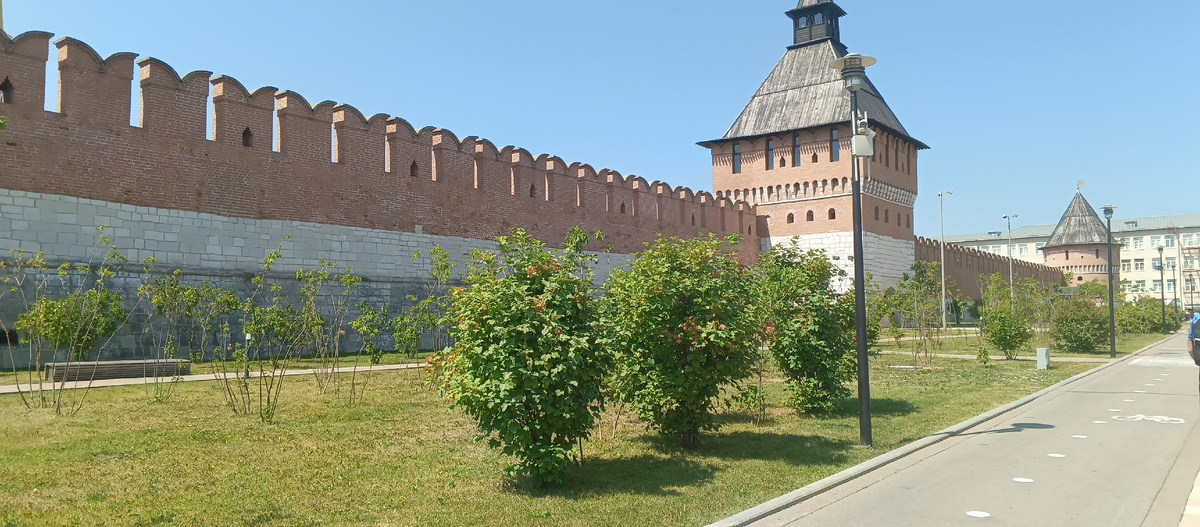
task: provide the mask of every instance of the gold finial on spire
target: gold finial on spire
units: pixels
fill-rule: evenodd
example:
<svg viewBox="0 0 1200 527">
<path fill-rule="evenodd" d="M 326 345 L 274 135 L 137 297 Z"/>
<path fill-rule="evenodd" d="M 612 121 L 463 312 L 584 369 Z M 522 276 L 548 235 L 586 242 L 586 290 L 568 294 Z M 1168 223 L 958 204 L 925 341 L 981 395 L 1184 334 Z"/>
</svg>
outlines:
<svg viewBox="0 0 1200 527">
<path fill-rule="evenodd" d="M 1077 192 L 1079 192 L 1080 191 L 1082 186 L 1086 184 L 1084 180 L 1077 180 Z"/>
</svg>

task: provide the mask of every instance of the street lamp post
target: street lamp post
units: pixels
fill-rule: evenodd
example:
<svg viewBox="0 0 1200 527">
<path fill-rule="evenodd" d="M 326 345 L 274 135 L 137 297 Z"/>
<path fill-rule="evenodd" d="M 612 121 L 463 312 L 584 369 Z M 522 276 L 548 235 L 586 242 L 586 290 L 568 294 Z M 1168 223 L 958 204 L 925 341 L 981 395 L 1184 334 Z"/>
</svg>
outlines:
<svg viewBox="0 0 1200 527">
<path fill-rule="evenodd" d="M 1013 252 L 1011 222 L 1012 219 L 1019 216 L 1016 214 L 1006 214 L 1001 217 L 1007 220 L 1008 234 L 1008 244 L 1006 250 L 1008 256 L 1009 270 L 1010 294 L 1010 309 L 1015 308 L 1015 296 L 1014 292 L 1015 282 L 1013 274 Z"/>
<path fill-rule="evenodd" d="M 1106 204 L 1103 208 L 1104 215 L 1106 219 L 1107 233 L 1107 263 L 1108 267 L 1107 271 L 1108 283 L 1108 303 L 1110 319 L 1110 358 L 1116 358 L 1115 339 L 1115 315 L 1114 292 L 1113 263 L 1111 220 L 1116 207 Z"/>
<path fill-rule="evenodd" d="M 872 439 L 870 408 L 869 364 L 868 359 L 865 290 L 865 264 L 863 243 L 862 202 L 859 164 L 860 158 L 856 155 L 852 155 L 852 178 L 854 275 L 855 283 L 856 334 L 860 435 L 860 445 L 871 446 Z M 844 86 L 851 96 L 851 109 L 850 123 L 852 134 L 859 135 L 858 92 L 866 83 L 865 68 L 877 63 L 875 58 L 855 54 L 850 54 L 831 62 L 830 67 L 839 71 L 844 82 Z"/>
<path fill-rule="evenodd" d="M 1165 276 L 1165 263 L 1163 258 L 1164 248 L 1160 245 L 1158 248 L 1159 257 L 1160 283 L 1160 292 L 1162 307 L 1162 323 L 1161 328 L 1163 333 L 1167 334 L 1166 314 L 1165 291 L 1166 287 Z"/>
<path fill-rule="evenodd" d="M 939 219 L 941 231 L 939 245 L 941 254 L 940 255 L 941 285 L 942 328 L 945 332 L 947 325 L 947 300 L 946 296 L 945 265 L 944 217 L 944 203 L 943 196 L 947 194 L 953 195 L 953 190 L 948 191 L 942 191 L 938 192 L 939 202 Z"/>
</svg>

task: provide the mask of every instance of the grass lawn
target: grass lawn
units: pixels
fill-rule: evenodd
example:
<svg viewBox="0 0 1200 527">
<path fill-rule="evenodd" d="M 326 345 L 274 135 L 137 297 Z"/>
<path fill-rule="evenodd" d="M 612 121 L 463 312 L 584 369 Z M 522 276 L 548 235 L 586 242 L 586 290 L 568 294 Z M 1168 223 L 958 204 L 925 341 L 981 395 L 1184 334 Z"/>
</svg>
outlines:
<svg viewBox="0 0 1200 527">
<path fill-rule="evenodd" d="M 935 341 L 934 353 L 965 355 L 975 356 L 982 341 L 973 331 L 970 336 L 960 337 L 947 337 Z M 1037 335 L 1027 348 L 1018 352 L 1018 357 L 1034 358 L 1036 348 L 1050 347 L 1052 357 L 1109 358 L 1109 351 L 1107 341 L 1099 351 L 1088 353 L 1071 353 L 1057 350 L 1045 335 Z M 1164 339 L 1168 335 L 1154 334 L 1117 335 L 1117 358 L 1123 357 Z M 888 351 L 902 351 L 913 352 L 916 341 L 902 341 L 898 346 L 894 339 L 881 335 L 877 345 L 882 349 Z M 987 345 L 991 359 L 1004 360 L 1004 353 Z"/>
<path fill-rule="evenodd" d="M 87 406 L 76 416 L 60 417 L 47 410 L 26 410 L 17 396 L 0 397 L 0 525 L 507 525 L 702 525 L 768 500 L 1093 367 L 1087 364 L 1056 363 L 1050 371 L 1039 371 L 1029 362 L 997 361 L 985 366 L 968 360 L 938 359 L 922 370 L 892 370 L 886 365 L 910 363 L 910 357 L 884 355 L 871 360 L 875 447 L 858 448 L 857 402 L 845 400 L 833 416 L 798 416 L 786 408 L 773 407 L 759 426 L 747 414 L 733 409 L 721 415 L 722 430 L 704 435 L 698 452 L 680 452 L 674 440 L 662 439 L 626 418 L 614 436 L 609 412 L 604 438 L 585 442 L 585 465 L 571 468 L 562 486 L 540 490 L 501 474 L 508 459 L 475 440 L 472 423 L 421 384 L 420 371 L 379 372 L 371 378 L 364 402 L 354 407 L 331 395 L 319 395 L 310 375 L 288 379 L 275 424 L 261 424 L 254 418 L 232 416 L 223 406 L 214 383 L 182 383 L 170 403 L 153 404 L 145 386 L 93 389 Z M 777 379 L 768 384 L 768 394 L 780 401 L 783 392 Z"/>
</svg>

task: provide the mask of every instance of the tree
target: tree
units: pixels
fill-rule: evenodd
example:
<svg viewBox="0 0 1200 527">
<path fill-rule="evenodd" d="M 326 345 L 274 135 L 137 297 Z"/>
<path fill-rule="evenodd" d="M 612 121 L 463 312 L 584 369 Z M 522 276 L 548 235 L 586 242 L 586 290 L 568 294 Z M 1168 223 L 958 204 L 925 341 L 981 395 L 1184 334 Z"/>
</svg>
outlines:
<svg viewBox="0 0 1200 527">
<path fill-rule="evenodd" d="M 700 431 L 716 429 L 711 412 L 722 387 L 747 376 L 753 361 L 758 328 L 746 305 L 752 291 L 748 273 L 740 264 L 734 251 L 739 238 L 734 234 L 722 240 L 710 235 L 687 240 L 660 238 L 633 259 L 628 270 L 613 271 L 601 300 L 599 323 L 605 346 L 614 354 L 617 367 L 614 391 L 644 420 L 666 435 L 678 437 L 685 449 L 697 449 Z"/>
<path fill-rule="evenodd" d="M 830 411 L 838 399 L 849 397 L 852 393 L 845 383 L 856 378 L 856 356 L 853 294 L 838 294 L 831 288 L 832 281 L 847 274 L 831 262 L 822 251 L 801 251 L 794 241 L 789 245 L 776 245 L 761 255 L 755 274 L 754 306 L 760 326 L 759 338 L 769 350 L 786 376 L 791 398 L 791 405 L 799 411 Z"/>
<path fill-rule="evenodd" d="M 982 320 L 980 326 L 984 339 L 990 344 L 1003 352 L 1008 360 L 1015 359 L 1019 350 L 1026 346 L 1033 337 L 1033 333 L 1029 318 L 1029 310 L 1019 308 L 1016 300 L 1016 296 L 1010 285 L 997 274 L 992 274 L 981 278 L 983 294 Z"/>
<path fill-rule="evenodd" d="M 562 252 L 551 252 L 521 229 L 515 229 L 511 236 L 497 238 L 499 254 L 475 250 L 469 255 L 465 289 L 452 290 L 447 320 L 455 344 L 429 358 L 442 395 L 473 418 L 490 444 L 519 459 L 509 469 L 509 474 L 529 476 L 536 485 L 559 481 L 577 444 L 582 458 L 582 440 L 588 437 L 602 409 L 601 386 L 609 364 L 591 330 L 594 314 L 591 271 L 587 265 L 595 260 L 581 252 L 589 238 L 577 228 L 571 229 Z"/>
<path fill-rule="evenodd" d="M 940 345 L 939 336 L 941 332 L 941 292 L 940 269 L 939 262 L 915 261 L 910 268 L 911 273 L 905 273 L 896 287 L 891 303 L 893 310 L 914 326 L 918 333 L 918 338 L 914 345 L 914 352 L 923 351 L 926 363 L 931 361 L 934 348 Z M 952 289 L 953 282 L 947 279 L 947 290 L 949 294 Z"/>
</svg>

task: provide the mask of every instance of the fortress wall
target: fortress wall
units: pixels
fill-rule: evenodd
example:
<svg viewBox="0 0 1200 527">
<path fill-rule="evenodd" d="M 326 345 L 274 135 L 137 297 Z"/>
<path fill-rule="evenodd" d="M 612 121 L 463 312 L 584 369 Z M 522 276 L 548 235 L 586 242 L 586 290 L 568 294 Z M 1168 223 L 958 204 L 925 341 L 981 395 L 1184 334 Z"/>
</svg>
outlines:
<svg viewBox="0 0 1200 527">
<path fill-rule="evenodd" d="M 703 232 L 741 233 L 743 256 L 752 261 L 758 245 L 757 234 L 746 229 L 753 223 L 754 207 L 714 200 L 709 193 L 678 189 L 619 174 L 508 146 L 498 150 L 491 142 L 429 127 L 418 130 L 402 119 L 379 115 L 367 119 L 351 106 L 329 102 L 310 104 L 300 93 L 265 87 L 250 91 L 234 78 L 201 71 L 179 76 L 166 62 L 148 58 L 137 62 L 141 108 L 138 127 L 128 125 L 135 55 L 121 52 L 104 59 L 85 43 L 68 38 L 55 41 L 60 76 L 57 112 L 44 112 L 45 62 L 48 58 L 49 33 L 28 33 L 13 39 L 1 34 L 0 74 L 9 78 L 16 96 L 11 108 L 0 108 L 10 121 L 0 152 L 0 188 L 225 217 L 321 224 L 363 229 L 409 232 L 487 240 L 521 226 L 550 244 L 559 243 L 569 227 L 577 225 L 588 231 L 603 230 L 615 251 L 630 254 L 661 233 L 686 237 Z M 211 117 L 213 140 L 205 139 L 205 123 Z"/>
<path fill-rule="evenodd" d="M 945 253 L 945 270 L 947 278 L 947 289 L 951 289 L 951 283 L 962 299 L 977 299 L 982 298 L 980 283 L 981 276 L 998 273 L 1005 281 L 1009 281 L 1009 258 L 947 243 Z M 1012 258 L 1013 273 L 1018 279 L 1033 278 L 1043 285 L 1055 284 L 1063 285 L 1064 276 L 1061 270 Z M 920 261 L 939 262 L 941 258 L 939 240 L 917 237 L 915 247 L 915 259 Z"/>
</svg>

